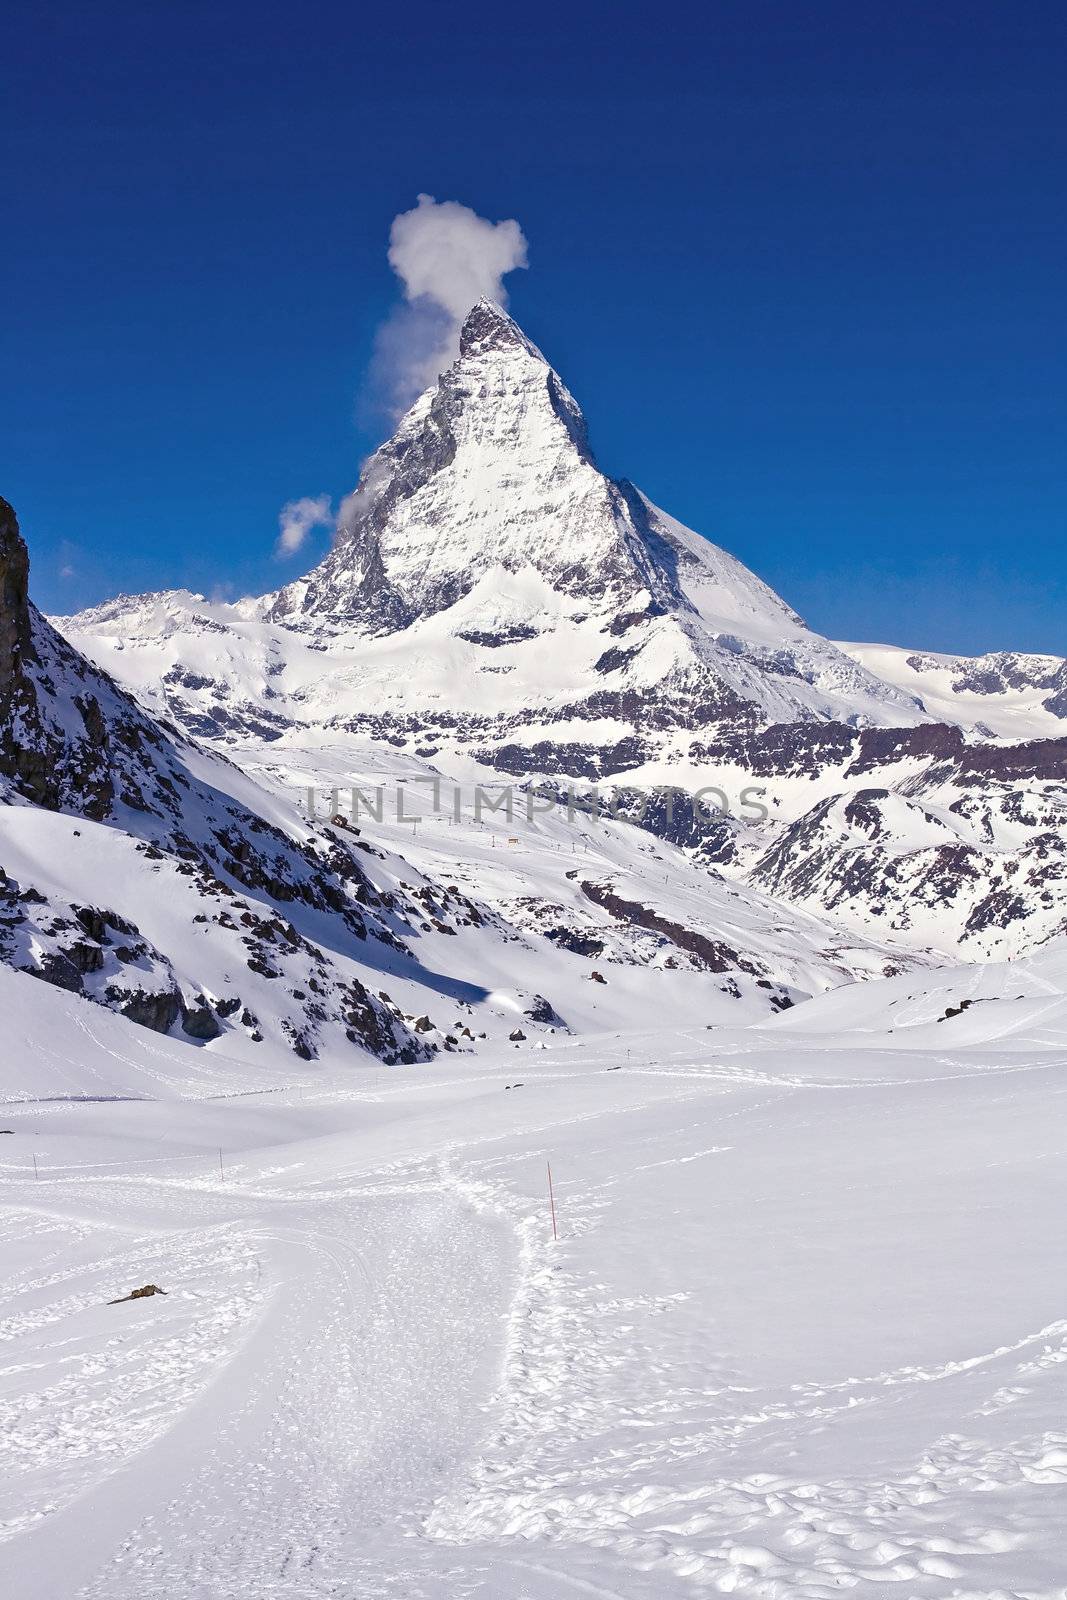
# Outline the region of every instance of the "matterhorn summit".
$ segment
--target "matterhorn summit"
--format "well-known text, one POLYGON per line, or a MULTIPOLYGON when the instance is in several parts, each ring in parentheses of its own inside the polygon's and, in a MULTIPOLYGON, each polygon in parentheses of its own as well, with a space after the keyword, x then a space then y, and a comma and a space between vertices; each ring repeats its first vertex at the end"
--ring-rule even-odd
POLYGON ((459 360, 410 408, 393 437, 370 458, 355 494, 345 504, 335 549, 309 577, 285 589, 270 610, 273 618, 297 624, 305 616, 331 618, 373 633, 389 632, 456 604, 488 573, 538 573, 562 597, 600 606, 646 592, 662 605, 678 604, 677 553, 652 529, 644 502, 627 486, 611 482, 595 467, 581 410, 547 360, 498 305, 483 298, 469 313, 462 328, 459 360))
POLYGON ((70 641, 186 734, 245 753, 301 746, 295 769, 349 773, 371 758, 460 779, 610 785, 629 815, 693 850, 714 870, 864 934, 873 920, 909 947, 951 946, 981 955, 1022 948, 1062 927, 1067 903, 1067 855, 1061 841, 1064 752, 1058 694, 1063 662, 1025 657, 968 663, 824 639, 739 560, 661 511, 631 483, 599 469, 581 409, 547 359, 499 305, 483 298, 465 316, 457 356, 368 461, 340 516, 332 550, 309 574, 272 594, 223 606, 183 591, 121 599, 58 623, 70 641), (639 798, 668 789, 690 796, 710 788, 730 802, 730 815, 679 822, 677 810, 639 798), (768 818, 757 826, 739 804, 755 791, 768 818))
POLYGON ((748 715, 753 707, 776 720, 841 715, 861 721, 921 721, 917 700, 876 679, 850 657, 809 631, 791 609, 735 559, 661 513, 628 481, 611 479, 596 466, 581 408, 541 352, 499 306, 483 298, 472 308, 462 327, 459 358, 405 415, 392 438, 369 459, 355 493, 346 500, 333 550, 313 572, 263 602, 263 616, 293 629, 381 638, 448 616, 453 626, 434 626, 435 636, 467 641, 471 669, 477 673, 484 652, 541 641, 540 647, 493 660, 493 676, 515 669, 527 705, 531 681, 544 683, 543 674, 520 672, 553 638, 554 677, 565 706, 624 689, 661 700, 660 720, 683 725, 748 715))

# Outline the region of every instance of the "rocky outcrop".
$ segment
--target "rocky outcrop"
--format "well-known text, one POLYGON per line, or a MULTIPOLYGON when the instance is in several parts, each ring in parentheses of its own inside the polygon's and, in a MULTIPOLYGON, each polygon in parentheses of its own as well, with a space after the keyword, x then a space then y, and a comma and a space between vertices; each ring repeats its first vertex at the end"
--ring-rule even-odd
POLYGON ((24 660, 32 650, 28 590, 29 561, 27 548, 21 536, 16 515, 11 505, 0 497, 0 713, 5 712, 10 705, 20 678, 24 660))
POLYGON ((618 919, 655 932, 688 955, 697 970, 721 973, 735 970, 756 976, 763 971, 749 957, 722 941, 685 927, 644 905, 622 898, 608 885, 583 881, 581 888, 586 897, 618 919))

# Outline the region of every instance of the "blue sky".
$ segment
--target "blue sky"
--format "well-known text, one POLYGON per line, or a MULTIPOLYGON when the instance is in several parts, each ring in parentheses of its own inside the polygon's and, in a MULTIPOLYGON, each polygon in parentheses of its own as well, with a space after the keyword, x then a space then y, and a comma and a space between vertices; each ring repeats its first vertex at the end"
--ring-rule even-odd
POLYGON ((263 591, 297 574, 323 553, 324 534, 287 562, 274 557, 278 508, 299 495, 343 495, 387 425, 366 394, 374 334, 398 297, 385 255, 390 221, 423 191, 523 225, 531 266, 510 276, 511 309, 585 406, 601 463, 740 556, 826 634, 969 652, 1002 647, 1067 652, 1067 342, 1064 310, 1067 18, 1061 5, 751 0, 684 8, 614 5, 491 6, 184 3, 78 5, 10 2, 5 10, 0 279, 0 491, 16 505, 32 549, 34 595, 49 610, 70 610, 117 592, 182 585, 223 594, 263 591))

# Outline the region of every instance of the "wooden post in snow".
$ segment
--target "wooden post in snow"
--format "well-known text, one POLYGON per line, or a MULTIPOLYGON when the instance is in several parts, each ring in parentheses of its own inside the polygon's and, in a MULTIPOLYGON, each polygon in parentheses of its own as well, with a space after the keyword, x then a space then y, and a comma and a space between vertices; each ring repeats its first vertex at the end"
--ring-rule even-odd
POLYGON ((551 1166, 549 1162, 547 1166, 548 1182, 548 1186, 552 1226, 553 1240, 558 1242, 558 1235, 551 1166))

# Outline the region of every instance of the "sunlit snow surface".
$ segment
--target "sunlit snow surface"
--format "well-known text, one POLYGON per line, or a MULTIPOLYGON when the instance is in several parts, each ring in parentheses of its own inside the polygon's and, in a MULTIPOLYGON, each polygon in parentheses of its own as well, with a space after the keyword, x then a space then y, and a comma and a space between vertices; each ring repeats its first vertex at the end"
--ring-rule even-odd
POLYGON ((288 1597, 666 1600, 690 1595, 921 1597, 1063 1596, 1067 1562, 1067 1313, 1063 1216, 1067 1185, 1067 949, 1013 964, 917 974, 835 991, 758 1028, 676 1028, 668 1015, 642 1033, 551 1039, 406 1069, 307 1066, 282 1051, 249 1064, 149 1034, 92 1005, 0 968, 5 1047, 0 1087, 16 1097, 0 1114, 0 1193, 4 1244, 1 1589, 17 1598, 288 1597), (553 1243, 545 1174, 551 1159, 561 1236, 553 1243), (107 1305, 146 1281, 167 1296, 107 1305))
MULTIPOLYGON (((956 746, 1062 733, 1065 662, 1003 653, 973 661, 822 640, 740 563, 595 469, 578 409, 542 357, 496 307, 468 318, 461 358, 370 461, 328 558, 276 595, 221 605, 184 592, 122 598, 62 623, 65 634, 158 714, 216 746, 216 755, 162 738, 97 678, 93 692, 143 736, 138 781, 174 803, 144 812, 124 799, 107 822, 15 803, 4 820, 11 963, 46 970, 47 942, 90 907, 136 927, 145 949, 86 951, 86 994, 106 1001, 114 963, 214 1000, 226 1027, 202 1047, 134 1026, 114 1011, 0 966, 0 1237, 0 1592, 24 1600, 666 1600, 704 1594, 885 1600, 1066 1600, 1067 1042, 1062 790, 1054 750, 966 769, 956 746), (479 816, 476 783, 503 799, 509 773, 616 778, 639 788, 721 785, 733 804, 754 776, 752 742, 724 735, 784 723, 794 731, 768 769, 766 821, 737 820, 724 842, 550 813, 479 816), (295 931, 268 966, 243 931, 270 910, 271 874, 245 872, 233 919, 175 846, 175 823, 207 847, 231 824, 273 842, 295 931), (438 1054, 420 1066, 382 1067, 332 1017, 300 1058, 285 1046, 328 980, 358 980, 438 1054), (289 887, 350 846, 368 937, 289 887), (384 815, 357 835, 327 820, 352 784, 386 790, 384 815), (857 761, 857 728, 930 732, 880 739, 857 761), (830 721, 838 728, 825 750, 797 733, 830 721), (951 967, 959 952, 1016 961, 951 967), (144 1283, 166 1294, 123 1301, 144 1283)), ((82 666, 42 631, 58 669, 34 668, 69 740, 85 732, 82 666)))

